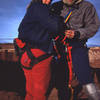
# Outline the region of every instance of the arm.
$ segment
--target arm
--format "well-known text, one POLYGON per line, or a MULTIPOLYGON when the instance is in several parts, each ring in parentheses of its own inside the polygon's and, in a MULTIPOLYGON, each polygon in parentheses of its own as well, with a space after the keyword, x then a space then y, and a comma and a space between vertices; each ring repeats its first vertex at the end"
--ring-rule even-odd
POLYGON ((94 9, 93 5, 92 5, 88 7, 87 8, 84 15, 84 27, 82 28, 77 29, 76 31, 79 31, 80 35, 79 39, 86 39, 90 38, 95 35, 99 28, 100 24, 100 20, 98 18, 95 8, 94 9))
POLYGON ((83 19, 84 27, 80 28, 79 28, 76 30, 66 30, 65 32, 65 36, 66 34, 67 38, 71 39, 75 39, 73 38, 77 39, 81 39, 81 40, 90 38, 95 35, 99 28, 100 24, 100 22, 97 15, 95 8, 94 9, 93 5, 89 5, 91 6, 88 6, 84 14, 83 19))

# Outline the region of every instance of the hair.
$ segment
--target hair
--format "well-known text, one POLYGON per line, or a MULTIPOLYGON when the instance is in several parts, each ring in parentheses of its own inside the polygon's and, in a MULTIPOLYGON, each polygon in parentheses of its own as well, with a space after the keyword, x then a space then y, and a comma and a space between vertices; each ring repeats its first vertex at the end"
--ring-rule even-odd
POLYGON ((37 2, 42 3, 42 0, 33 0, 28 4, 27 9, 33 4, 31 3, 37 2))

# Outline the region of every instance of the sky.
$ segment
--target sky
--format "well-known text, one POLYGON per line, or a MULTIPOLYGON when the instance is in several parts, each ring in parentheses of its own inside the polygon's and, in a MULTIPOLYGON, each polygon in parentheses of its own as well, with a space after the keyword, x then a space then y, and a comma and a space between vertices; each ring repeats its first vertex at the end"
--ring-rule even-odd
MULTIPOLYGON (((14 38, 17 37, 18 33, 18 27, 21 21, 24 16, 26 9, 27 6, 31 0, 8 0, 10 1, 6 0, 0 0, 0 43, 12 43, 14 38)), ((94 37, 88 40, 87 45, 99 45, 100 47, 100 28, 99 30, 94 37)), ((98 14, 100 20, 100 0, 87 0, 89 1, 94 5, 98 14)))

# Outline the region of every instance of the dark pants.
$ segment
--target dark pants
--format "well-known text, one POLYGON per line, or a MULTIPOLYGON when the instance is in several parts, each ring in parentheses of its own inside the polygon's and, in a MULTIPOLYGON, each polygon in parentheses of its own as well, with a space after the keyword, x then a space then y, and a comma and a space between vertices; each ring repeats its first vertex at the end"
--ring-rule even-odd
MULTIPOLYGON (((68 87, 69 72, 68 65, 65 53, 62 53, 61 59, 57 60, 54 60, 52 66, 53 64, 51 71, 52 69, 52 77, 50 86, 49 91, 51 87, 52 90, 52 87, 56 87, 58 90, 58 96, 59 100, 69 100, 70 96, 70 89, 68 87)), ((82 48, 80 45, 82 43, 79 43, 78 47, 77 44, 76 42, 75 46, 77 46, 77 47, 73 47, 71 52, 72 56, 73 71, 74 71, 77 77, 80 84, 83 85, 93 82, 93 80, 91 74, 91 69, 89 65, 88 53, 88 49, 87 48, 83 46, 82 48)), ((49 92, 48 93, 49 95, 49 92)))
POLYGON ((85 47, 81 47, 83 48, 73 48, 72 51, 72 57, 73 69, 77 77, 79 82, 80 82, 81 85, 83 85, 93 82, 93 79, 91 73, 91 69, 89 65, 88 53, 88 49, 85 47))
MULTIPOLYGON (((72 56, 73 72, 75 73, 80 84, 79 87, 81 87, 81 86, 86 84, 94 82, 93 81, 93 79, 91 73, 91 69, 89 65, 88 52, 88 48, 84 47, 80 48, 72 48, 72 53, 71 51, 72 56)), ((56 83, 55 81, 56 85, 55 83, 57 90, 58 88, 58 96, 59 100, 69 100, 71 95, 70 93, 71 93, 70 89, 68 87, 68 77, 69 79, 68 70, 68 63, 67 65, 66 61, 67 63, 66 58, 65 56, 61 56, 63 57, 59 60, 58 65, 59 66, 56 66, 55 74, 56 78, 55 77, 56 83)), ((77 94, 76 92, 79 92, 76 90, 75 89, 74 94, 76 93, 77 94)), ((79 90, 80 92, 80 89, 79 90)))
POLYGON ((70 96, 70 92, 68 86, 69 75, 68 64, 66 60, 66 58, 67 60, 66 55, 62 55, 60 59, 56 60, 55 58, 52 62, 51 71, 52 75, 51 73, 51 80, 49 88, 47 92, 47 95, 48 97, 53 87, 54 88, 55 87, 58 91, 58 96, 59 100, 67 100, 65 99, 69 100, 70 96))

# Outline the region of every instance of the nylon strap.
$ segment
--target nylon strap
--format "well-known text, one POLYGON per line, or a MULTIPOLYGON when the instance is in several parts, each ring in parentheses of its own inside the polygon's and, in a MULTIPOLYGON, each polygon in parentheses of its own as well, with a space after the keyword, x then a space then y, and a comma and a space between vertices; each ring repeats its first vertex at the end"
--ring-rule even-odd
POLYGON ((66 13, 65 20, 64 22, 67 23, 68 22, 70 17, 71 17, 72 13, 72 9, 73 10, 72 8, 68 13, 67 15, 66 13))
POLYGON ((51 54, 45 54, 38 57, 35 57, 33 53, 31 52, 31 48, 26 47, 26 51, 28 56, 31 60, 30 65, 30 67, 22 66, 24 68, 29 70, 33 68, 35 64, 37 64, 42 61, 50 57, 51 56, 53 55, 51 54))
POLYGON ((43 60, 44 60, 50 57, 51 56, 53 55, 51 54, 45 54, 38 57, 35 57, 33 53, 31 51, 31 47, 27 44, 25 42, 21 42, 23 41, 17 38, 14 39, 14 44, 15 50, 17 54, 18 57, 19 55, 19 60, 18 61, 21 66, 26 69, 32 69, 34 65, 42 61, 43 60), (22 55, 25 51, 26 51, 29 58, 30 60, 31 58, 30 67, 23 66, 20 62, 22 55), (20 53, 19 51, 20 48, 20 53), (22 51, 24 52, 21 52, 22 51))
MULTIPOLYGON (((65 41, 67 37, 66 35, 61 42, 64 44, 67 49, 67 58, 69 71, 69 85, 68 85, 71 90, 71 95, 72 93, 70 100, 73 100, 73 90, 71 86, 72 76, 72 60, 71 51, 72 47, 70 47, 68 43, 65 42, 65 41)), ((72 14, 72 10, 74 9, 71 9, 65 17, 65 21, 64 22, 65 24, 68 23, 69 20, 72 14)), ((60 37, 58 35, 55 39, 56 42, 60 37)), ((54 48, 57 48, 55 46, 54 44, 54 48)), ((56 51, 57 51, 57 50, 56 49, 56 51)), ((58 53, 57 52, 57 54, 58 54, 58 53)))

